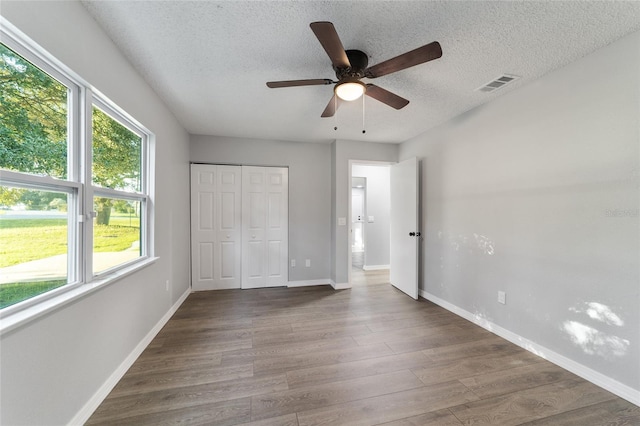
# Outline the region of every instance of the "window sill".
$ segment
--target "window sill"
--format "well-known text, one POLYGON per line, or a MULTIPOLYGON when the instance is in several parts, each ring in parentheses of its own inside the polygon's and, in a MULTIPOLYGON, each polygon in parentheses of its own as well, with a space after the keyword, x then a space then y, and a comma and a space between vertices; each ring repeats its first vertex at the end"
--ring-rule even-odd
POLYGON ((123 278, 136 272, 156 262, 160 258, 156 257, 151 257, 136 263, 128 267, 116 271, 102 278, 97 279, 89 283, 77 287, 52 298, 14 313, 10 313, 5 316, 0 315, 0 335, 7 333, 20 327, 36 319, 61 308, 66 305, 118 281, 123 278))

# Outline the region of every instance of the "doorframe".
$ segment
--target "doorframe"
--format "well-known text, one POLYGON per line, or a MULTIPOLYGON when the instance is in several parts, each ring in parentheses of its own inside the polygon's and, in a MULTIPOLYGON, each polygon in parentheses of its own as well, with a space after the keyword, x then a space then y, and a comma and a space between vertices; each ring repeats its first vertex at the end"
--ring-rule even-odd
MULTIPOLYGON (((390 166, 398 162, 349 159, 348 162, 348 176, 347 180, 348 184, 348 204, 347 219, 348 226, 347 233, 348 237, 346 242, 347 246, 347 265, 348 273, 347 275, 349 287, 353 287, 352 278, 352 257, 351 246, 352 232, 353 232, 351 220, 352 214, 352 178, 353 176, 352 171, 353 165, 384 166, 390 166)), ((365 199, 365 209, 366 207, 366 197, 365 199)), ((366 196, 366 190, 365 192, 365 198, 366 196)))

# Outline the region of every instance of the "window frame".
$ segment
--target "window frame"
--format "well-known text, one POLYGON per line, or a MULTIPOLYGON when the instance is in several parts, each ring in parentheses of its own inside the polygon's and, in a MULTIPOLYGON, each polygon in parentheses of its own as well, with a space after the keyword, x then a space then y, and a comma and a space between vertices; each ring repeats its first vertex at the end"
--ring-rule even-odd
POLYGON ((38 316, 38 312, 54 309, 86 293, 123 277, 155 261, 153 244, 154 220, 152 184, 155 178, 152 158, 155 136, 148 129, 91 85, 6 20, 0 16, 0 34, 2 43, 67 88, 67 167, 66 180, 4 169, 0 169, 0 180, 4 186, 36 190, 64 192, 68 194, 67 223, 67 284, 0 309, 1 326, 0 332, 4 332, 22 322, 38 316), (94 105, 126 128, 141 137, 141 192, 130 192, 94 186, 92 180, 92 109, 94 105), (119 199, 140 201, 140 257, 95 274, 93 270, 93 199, 96 194, 119 199), (15 321, 6 321, 9 316, 15 321))
POLYGON ((106 197, 135 201, 139 201, 141 205, 140 220, 140 257, 96 273, 93 267, 93 227, 85 237, 86 253, 85 266, 86 264, 85 279, 88 282, 96 278, 102 278, 118 270, 134 264, 150 257, 152 253, 148 229, 150 221, 150 196, 149 192, 150 170, 150 151, 149 146, 151 134, 147 131, 127 114, 101 94, 92 91, 86 98, 86 137, 84 179, 86 183, 85 188, 85 209, 90 212, 91 219, 96 216, 93 207, 94 197, 102 195, 106 197), (92 166, 92 111, 94 106, 98 108, 105 114, 141 138, 140 168, 141 182, 139 192, 131 192, 93 185, 92 166))
POLYGON ((82 262, 82 251, 77 242, 82 240, 83 229, 78 217, 82 196, 82 185, 78 182, 64 181, 49 177, 24 174, 0 169, 0 180, 3 186, 33 190, 52 191, 68 193, 67 220, 67 284, 16 303, 0 310, 3 316, 35 305, 41 302, 69 291, 83 284, 81 268, 82 262))

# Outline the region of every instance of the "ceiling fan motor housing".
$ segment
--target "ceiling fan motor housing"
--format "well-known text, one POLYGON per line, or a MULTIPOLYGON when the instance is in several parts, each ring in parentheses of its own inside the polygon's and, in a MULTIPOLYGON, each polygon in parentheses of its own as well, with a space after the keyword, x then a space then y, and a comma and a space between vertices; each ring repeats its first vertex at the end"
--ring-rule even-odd
POLYGON ((342 68, 334 67, 334 71, 336 72, 336 76, 340 82, 345 81, 352 81, 362 79, 365 75, 365 71, 368 66, 368 58, 367 54, 359 50, 345 50, 346 54, 350 64, 350 67, 346 67, 342 68))

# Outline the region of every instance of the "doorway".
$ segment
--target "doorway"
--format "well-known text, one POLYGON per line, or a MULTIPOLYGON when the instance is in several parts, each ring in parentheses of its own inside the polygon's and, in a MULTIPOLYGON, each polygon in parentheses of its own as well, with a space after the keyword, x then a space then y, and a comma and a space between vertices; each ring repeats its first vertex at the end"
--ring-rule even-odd
POLYGON ((369 282, 366 275, 388 275, 389 270, 390 248, 389 238, 390 228, 390 163, 353 162, 350 166, 351 177, 349 215, 351 220, 349 224, 350 246, 349 282, 353 284, 369 282))
POLYGON ((366 178, 365 199, 362 218, 364 249, 364 259, 362 269, 354 268, 353 244, 352 239, 358 228, 358 223, 349 223, 349 231, 348 281, 352 285, 368 280, 367 274, 382 272, 388 277, 388 282, 414 299, 418 299, 418 274, 420 237, 419 222, 419 160, 414 157, 397 163, 361 162, 354 160, 349 160, 349 190, 348 217, 353 218, 353 211, 359 208, 351 205, 354 191, 352 178, 361 177, 366 178))

